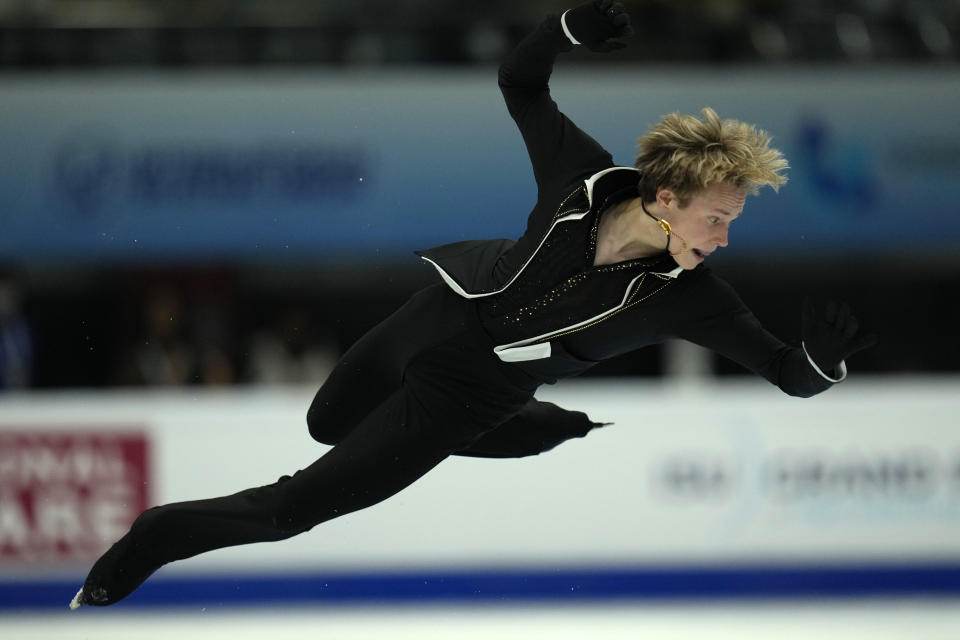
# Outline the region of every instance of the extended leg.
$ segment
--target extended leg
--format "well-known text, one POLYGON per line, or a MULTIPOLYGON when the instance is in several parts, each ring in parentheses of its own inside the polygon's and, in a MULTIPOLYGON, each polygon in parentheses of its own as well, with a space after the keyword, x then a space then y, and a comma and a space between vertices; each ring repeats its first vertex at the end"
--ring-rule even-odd
POLYGON ((417 400, 405 389, 392 396, 325 455, 305 469, 274 484, 219 498, 171 504, 148 510, 139 517, 129 532, 96 562, 85 582, 80 603, 96 605, 113 604, 128 595, 162 565, 214 549, 249 543, 281 540, 301 533, 324 521, 370 506, 400 491, 434 467, 454 450, 465 447, 464 432, 448 428, 439 428, 424 415, 417 400))
POLYGON ((332 376, 311 407, 311 432, 318 440, 338 443, 327 454, 291 478, 226 497, 167 505, 143 513, 128 533, 94 565, 78 598, 79 603, 105 605, 122 600, 162 565, 221 547, 282 539, 301 533, 324 521, 370 506, 402 490, 453 452, 469 449, 480 437, 518 413, 533 394, 536 384, 494 359, 469 305, 444 288, 434 287, 420 293, 346 356, 339 369, 343 376, 332 376), (369 378, 369 371, 387 378, 369 378))
POLYGON ((254 542, 276 541, 292 537, 300 531, 278 529, 274 517, 275 503, 283 485, 291 479, 285 475, 277 483, 218 498, 169 504, 148 509, 135 520, 129 532, 100 557, 88 574, 83 588, 71 607, 85 604, 102 606, 114 603, 127 596, 164 564, 209 550, 254 542))
POLYGON ((607 424, 594 422, 583 412, 566 410, 552 403, 531 399, 516 415, 494 429, 486 433, 467 448, 456 452, 457 456, 496 458, 515 458, 536 455, 550 450, 568 439, 584 437, 593 429, 607 424))

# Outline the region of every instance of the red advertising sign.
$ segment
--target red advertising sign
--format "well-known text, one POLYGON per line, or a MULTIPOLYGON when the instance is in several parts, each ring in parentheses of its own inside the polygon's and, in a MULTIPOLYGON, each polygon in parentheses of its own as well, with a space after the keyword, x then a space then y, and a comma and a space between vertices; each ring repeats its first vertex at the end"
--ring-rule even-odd
POLYGON ((149 454, 147 436, 137 432, 53 431, 32 430, 0 430, 0 563, 43 563, 70 560, 88 560, 94 558, 126 532, 132 522, 148 505, 149 454))

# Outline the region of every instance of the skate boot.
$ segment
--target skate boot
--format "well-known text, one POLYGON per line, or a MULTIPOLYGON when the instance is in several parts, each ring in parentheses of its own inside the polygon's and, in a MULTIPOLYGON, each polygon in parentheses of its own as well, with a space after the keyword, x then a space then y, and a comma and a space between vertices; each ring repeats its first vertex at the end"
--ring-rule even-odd
POLYGON ((157 559, 154 546, 138 535, 138 525, 155 510, 151 509, 140 516, 130 531, 98 559, 87 576, 83 586, 68 606, 72 609, 76 609, 83 605, 92 606, 106 606, 116 603, 129 595, 166 562, 157 559))

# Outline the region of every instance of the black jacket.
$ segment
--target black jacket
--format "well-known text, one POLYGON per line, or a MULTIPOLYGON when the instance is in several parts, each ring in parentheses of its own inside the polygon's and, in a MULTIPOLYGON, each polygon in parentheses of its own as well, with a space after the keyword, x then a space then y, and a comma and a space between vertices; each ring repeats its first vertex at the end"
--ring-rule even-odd
POLYGON ((604 359, 674 337, 689 340, 723 354, 771 381, 790 395, 811 396, 833 384, 814 370, 803 350, 787 346, 764 329, 730 286, 701 265, 692 271, 682 271, 668 254, 601 267, 591 266, 599 214, 610 205, 637 195, 638 170, 614 165, 611 155, 559 111, 549 92, 548 82, 556 55, 572 48, 555 17, 549 18, 513 50, 500 68, 499 82, 506 104, 524 139, 538 187, 538 198, 523 235, 515 242, 507 239, 464 241, 418 252, 457 294, 477 301, 490 333, 498 343, 494 351, 502 361, 513 362, 545 382, 577 374, 604 359))

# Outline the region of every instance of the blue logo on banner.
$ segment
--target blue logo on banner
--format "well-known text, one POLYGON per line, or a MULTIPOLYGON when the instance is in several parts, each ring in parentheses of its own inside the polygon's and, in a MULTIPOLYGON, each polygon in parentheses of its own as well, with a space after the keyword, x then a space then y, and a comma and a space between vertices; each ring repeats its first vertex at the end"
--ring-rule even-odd
POLYGON ((349 199, 357 194, 363 175, 368 175, 364 154, 360 150, 322 147, 308 148, 270 147, 263 148, 167 147, 141 149, 130 155, 128 168, 130 193, 135 199, 146 202, 179 201, 205 199, 232 201, 260 196, 267 196, 286 201, 321 198, 332 199, 349 199))
POLYGON ((234 203, 266 198, 273 205, 316 200, 349 200, 358 196, 365 179, 369 185, 371 173, 368 155, 363 148, 316 144, 312 146, 297 145, 219 146, 207 144, 147 146, 125 148, 105 134, 81 133, 66 140, 57 151, 53 168, 57 189, 77 212, 90 216, 115 201, 126 200, 140 207, 172 202, 189 207, 215 202, 234 203))
POLYGON ((842 141, 833 136, 826 121, 818 117, 807 117, 801 121, 798 133, 799 158, 797 167, 804 169, 817 195, 824 200, 840 205, 845 211, 862 214, 875 204, 879 197, 879 184, 874 175, 870 153, 867 147, 859 141, 842 141))

